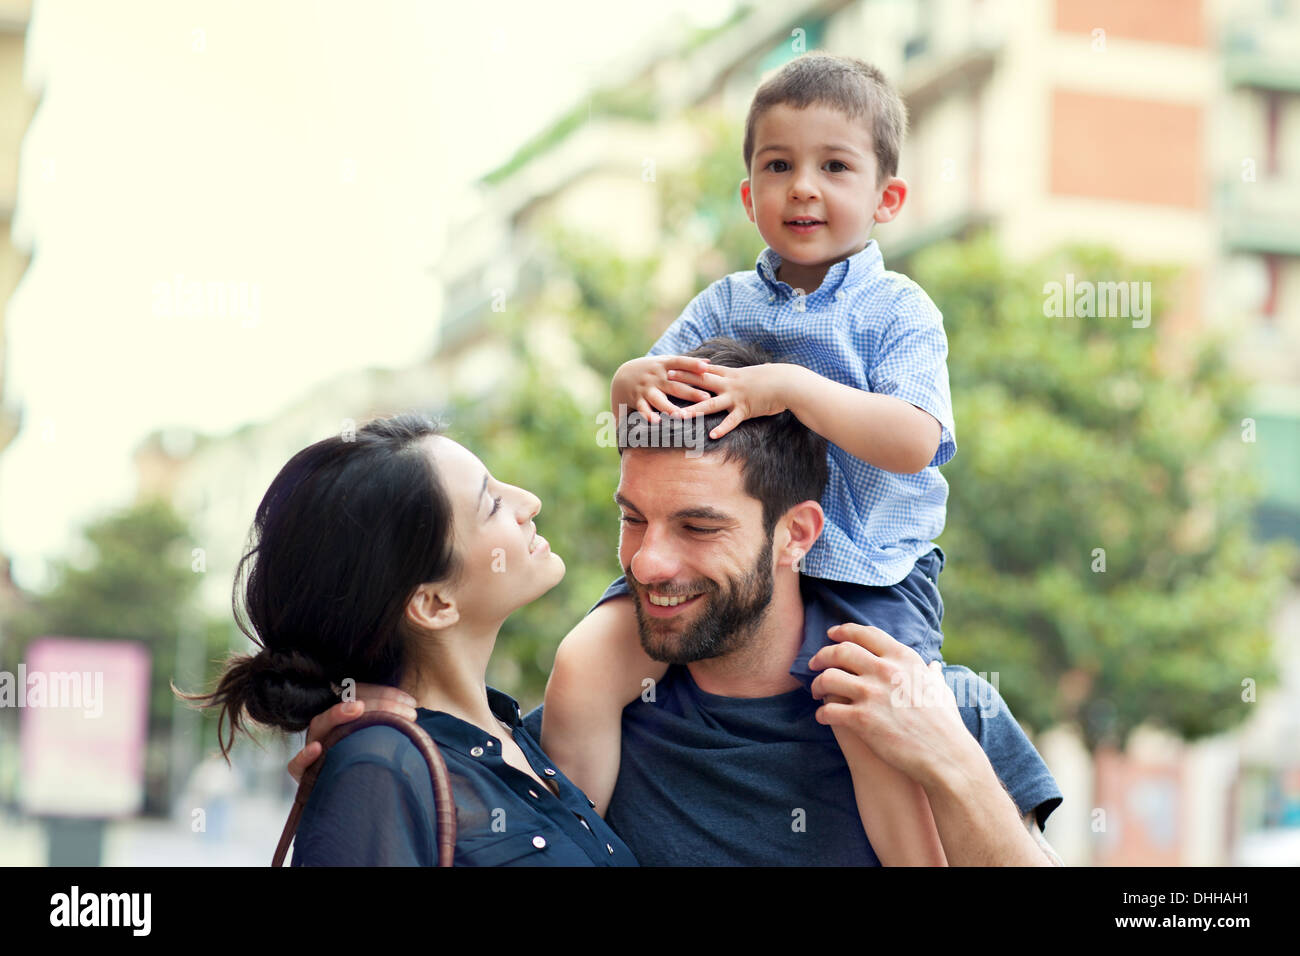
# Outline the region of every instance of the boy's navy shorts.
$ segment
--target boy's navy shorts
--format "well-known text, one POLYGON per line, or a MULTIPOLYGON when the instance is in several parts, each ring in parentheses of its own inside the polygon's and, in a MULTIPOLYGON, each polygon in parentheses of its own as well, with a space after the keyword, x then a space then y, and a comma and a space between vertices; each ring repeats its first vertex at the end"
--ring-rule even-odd
POLYGON ((800 579, 805 601, 804 641, 789 672, 808 687, 820 672, 808 669, 808 661, 823 647, 838 643, 827 637, 826 631, 837 624, 852 623, 876 627, 915 650, 927 664, 936 660, 941 661, 943 603, 937 587, 937 579, 945 563, 944 553, 937 547, 917 560, 912 570, 902 581, 890 586, 872 586, 813 578, 805 575, 800 579))
MULTIPOLYGON (((872 586, 800 576, 805 606, 804 641, 789 672, 807 687, 820 672, 808 669, 808 661, 823 647, 835 644, 825 633, 830 627, 845 623, 855 623, 878 628, 916 651, 926 663, 941 660, 943 603, 937 587, 937 579, 945 563, 945 556, 937 546, 917 560, 907 577, 892 586, 872 586)), ((630 594, 624 577, 620 576, 608 587, 595 606, 615 597, 630 594)))

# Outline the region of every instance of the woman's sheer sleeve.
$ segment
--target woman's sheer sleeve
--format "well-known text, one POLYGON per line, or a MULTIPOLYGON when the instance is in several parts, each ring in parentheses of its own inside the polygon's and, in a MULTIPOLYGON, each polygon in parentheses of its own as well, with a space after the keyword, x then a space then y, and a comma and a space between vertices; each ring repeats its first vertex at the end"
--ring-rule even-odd
POLYGON ((305 809, 294 845, 294 866, 435 866, 437 861, 432 792, 427 765, 419 752, 401 732, 383 727, 369 727, 348 737, 331 749, 305 809))

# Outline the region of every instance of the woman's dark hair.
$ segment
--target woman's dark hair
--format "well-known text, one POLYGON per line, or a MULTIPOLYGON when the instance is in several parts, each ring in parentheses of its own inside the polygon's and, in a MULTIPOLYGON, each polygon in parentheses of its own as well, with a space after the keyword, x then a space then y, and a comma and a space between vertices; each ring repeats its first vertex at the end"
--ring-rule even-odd
POLYGON ((336 689, 348 677, 358 682, 397 685, 408 663, 408 632, 401 623, 407 602, 419 584, 450 579, 457 574, 452 506, 422 442, 442 432, 438 424, 414 413, 368 422, 354 433, 321 440, 294 455, 271 483, 256 512, 247 549, 236 570, 232 601, 237 625, 262 651, 230 658, 214 692, 184 697, 221 710, 217 734, 226 757, 245 719, 287 731, 303 731, 314 716, 338 701, 336 689), (230 722, 228 739, 221 736, 227 718, 230 722))

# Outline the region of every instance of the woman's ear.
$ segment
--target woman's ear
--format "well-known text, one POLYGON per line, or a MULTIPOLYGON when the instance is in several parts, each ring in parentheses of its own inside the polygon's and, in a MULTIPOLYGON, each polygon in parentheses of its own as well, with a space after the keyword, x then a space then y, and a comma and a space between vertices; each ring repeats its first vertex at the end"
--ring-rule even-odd
POLYGON ((446 629, 459 621, 459 611, 454 599, 449 595, 438 593, 436 584, 429 583, 418 586, 407 603, 405 614, 409 623, 423 631, 446 629))

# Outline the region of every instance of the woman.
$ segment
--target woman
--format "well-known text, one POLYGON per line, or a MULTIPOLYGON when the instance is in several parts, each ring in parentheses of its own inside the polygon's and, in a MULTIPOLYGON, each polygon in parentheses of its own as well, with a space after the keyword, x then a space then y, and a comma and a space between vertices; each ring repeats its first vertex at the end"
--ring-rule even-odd
MULTIPOLYGON (((230 721, 229 737, 220 742, 225 755, 245 720, 297 732, 339 698, 339 689, 360 684, 389 684, 414 698, 416 722, 437 742, 451 775, 457 818, 456 865, 635 865, 634 857, 575 786, 557 771, 522 725, 516 701, 485 684, 487 665, 504 619, 560 582, 566 569, 532 523, 541 506, 534 494, 495 480, 477 458, 418 415, 371 421, 350 438, 327 438, 297 453, 275 478, 256 512, 253 543, 236 574, 236 619, 262 652, 230 661, 214 693, 198 698, 230 721), (237 604, 242 579, 244 617, 237 604)), ((432 788, 424 759, 407 737, 391 727, 372 726, 348 736, 329 751, 298 828, 292 865, 437 865, 432 788)))

